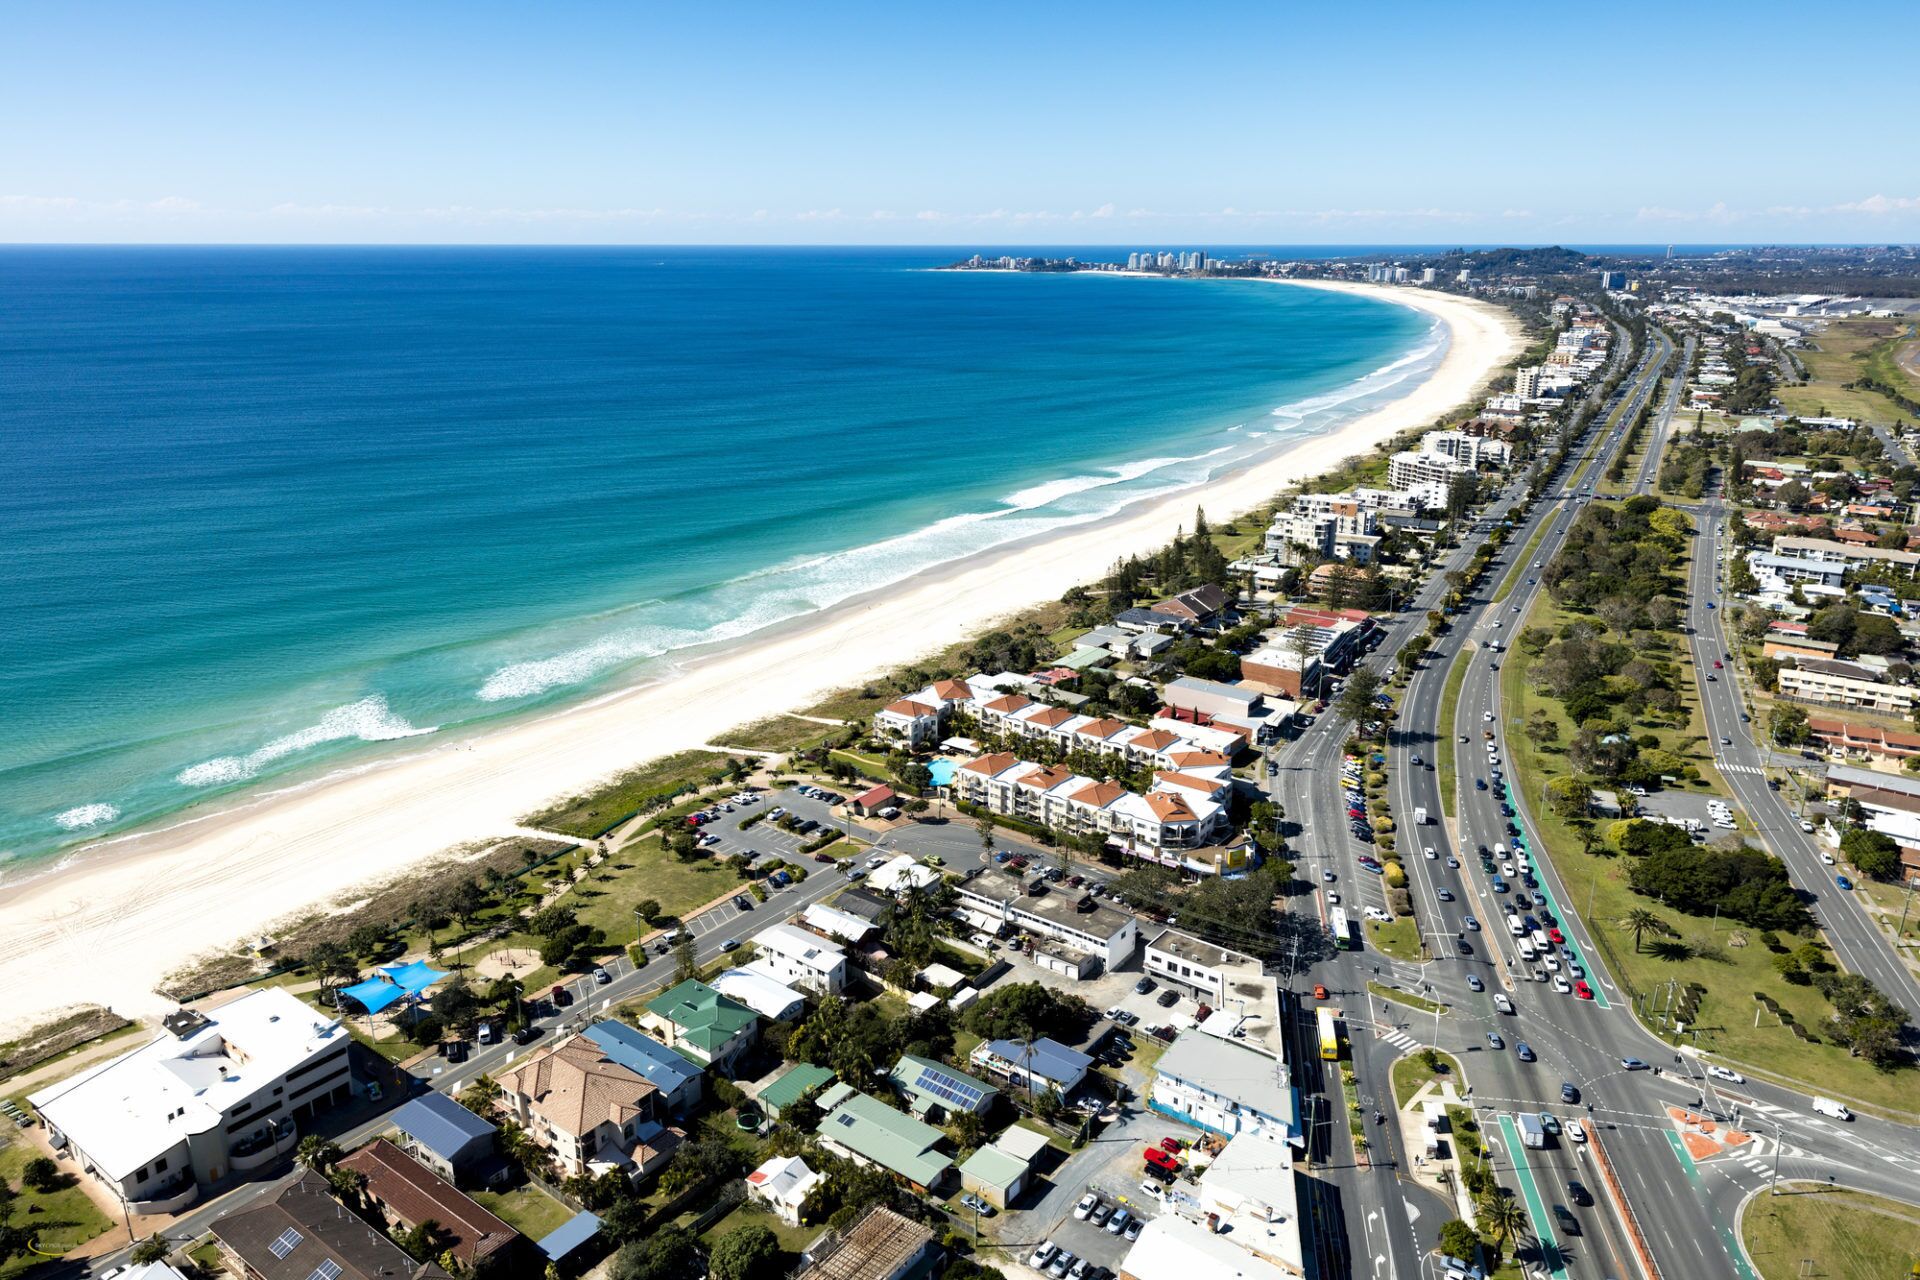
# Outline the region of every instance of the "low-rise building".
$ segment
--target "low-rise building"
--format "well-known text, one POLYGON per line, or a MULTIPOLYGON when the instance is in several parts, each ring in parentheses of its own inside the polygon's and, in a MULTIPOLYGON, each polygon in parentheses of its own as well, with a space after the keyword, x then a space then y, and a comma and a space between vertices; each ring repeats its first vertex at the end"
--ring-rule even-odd
POLYGON ((1796 665, 1780 667, 1778 674, 1778 690, 1781 696, 1799 701, 1860 709, 1904 717, 1912 714, 1916 690, 1911 686, 1886 683, 1873 668, 1846 661, 1800 658, 1796 665))
POLYGON ((334 1196, 324 1176, 306 1168, 278 1192, 218 1218, 210 1228, 225 1267, 232 1275, 251 1280, 373 1280, 377 1277, 407 1277, 411 1280, 448 1280, 447 1273, 433 1263, 416 1263, 384 1234, 345 1208, 334 1196))
POLYGON ((729 969, 714 978, 711 986, 723 996, 745 1006, 759 1016, 773 1022, 786 1022, 798 1018, 805 1012, 806 998, 801 992, 770 976, 756 961, 749 966, 729 969))
POLYGON ((823 1146, 860 1163, 886 1169, 922 1192, 935 1189, 946 1181, 953 1164, 951 1158, 939 1149, 945 1138, 943 1131, 915 1119, 874 1098, 840 1082, 821 1095, 817 1103, 827 1113, 815 1132, 823 1146))
POLYGON ((806 909, 802 916, 808 927, 823 935, 857 945, 878 931, 878 925, 854 913, 821 903, 812 903, 806 909))
POLYGON ((1012 1206, 1029 1184, 1037 1161, 1048 1148, 1047 1136, 1017 1124, 1004 1131, 991 1142, 979 1148, 960 1167, 962 1187, 996 1208, 1004 1211, 1012 1206))
POLYGON ((359 1179, 362 1199, 392 1228, 410 1231, 430 1221, 437 1227, 440 1247, 435 1256, 451 1255, 464 1274, 510 1274, 508 1267, 525 1242, 518 1232, 439 1175, 409 1157, 392 1143, 376 1140, 342 1158, 338 1165, 359 1179))
POLYGON ((1177 1214, 1161 1214, 1150 1218, 1120 1265, 1120 1280, 1292 1280, 1292 1275, 1276 1265, 1246 1252, 1239 1244, 1177 1214))
POLYGON ((751 939, 760 953, 749 967, 762 972, 782 983, 821 996, 839 994, 846 986, 847 966, 846 955, 841 947, 818 934, 786 924, 777 924, 761 931, 751 939))
POLYGON ((1020 1089, 1036 1092, 1051 1089, 1064 1098, 1077 1088, 1091 1069, 1093 1060, 1087 1055, 1046 1037, 1029 1041, 1005 1039, 988 1041, 976 1046, 969 1059, 972 1064, 1020 1089))
POLYGON ((1810 733, 1821 746, 1837 757, 1878 761, 1897 767, 1901 761, 1920 755, 1920 734, 1869 724, 1809 716, 1807 722, 1810 733))
POLYGON ((994 932, 1004 925, 1063 944, 1090 955, 1110 970, 1131 958, 1140 943, 1137 918, 1077 891, 1053 887, 1037 894, 1030 891, 1035 885, 998 867, 989 867, 973 878, 955 885, 956 904, 976 926, 994 932))
POLYGON ((401 1147, 416 1160, 457 1185, 484 1185, 504 1179, 511 1169, 497 1152, 497 1127, 442 1092, 429 1091, 406 1103, 394 1113, 393 1124, 399 1135, 401 1147))
MULTIPOLYGON (((1010 753, 994 753, 965 762, 954 773, 952 786, 956 799, 1072 834, 1101 834, 1126 847, 1143 846, 1151 850, 1201 848, 1226 832, 1226 807, 1217 799, 1196 798, 1184 791, 1158 785, 1144 797, 1113 781, 1102 782, 1062 767, 1022 761, 1010 753)), ((1222 800, 1231 786, 1230 768, 1217 789, 1222 800)))
POLYGON ((1263 1134, 1249 1132, 1233 1137, 1208 1165, 1198 1180, 1194 1202, 1180 1201, 1179 1211, 1213 1226, 1214 1234, 1263 1261, 1295 1277, 1305 1275, 1304 1245, 1299 1207, 1299 1189, 1290 1146, 1263 1134))
POLYGON ((1248 1131, 1298 1146, 1303 1141, 1296 1098, 1283 1060, 1239 1043, 1214 1037, 1196 1029, 1180 1033, 1155 1064, 1155 1077, 1149 1096, 1149 1107, 1176 1119, 1230 1138, 1248 1131))
POLYGON ((690 979, 670 988, 650 1002, 640 1021, 642 1029, 701 1064, 727 1072, 756 1039, 757 1023, 753 1011, 701 982, 690 979))
POLYGON ((833 1071, 824 1067, 802 1062, 791 1065, 759 1090, 756 1099, 769 1117, 778 1121, 785 1110, 831 1085, 837 1076, 833 1071))
POLYGON ((1224 1006, 1230 983, 1238 979, 1263 976, 1263 967, 1258 960, 1214 945, 1172 929, 1162 929, 1147 945, 1143 969, 1150 976, 1190 992, 1202 1001, 1216 1007, 1224 1006))
POLYGON ((351 1088, 347 1031, 282 988, 251 991, 209 1013, 181 1010, 164 1018, 162 1034, 146 1044, 28 1096, 59 1148, 137 1213, 172 1213, 192 1202, 204 1187, 274 1163, 297 1143, 298 1125, 348 1098, 351 1088))
POLYGON ((538 1051, 498 1077, 502 1109, 569 1175, 595 1176, 616 1168, 636 1180, 662 1166, 682 1141, 684 1135, 667 1125, 668 1113, 661 1092, 636 1073, 610 1059, 594 1040, 579 1035, 538 1051))

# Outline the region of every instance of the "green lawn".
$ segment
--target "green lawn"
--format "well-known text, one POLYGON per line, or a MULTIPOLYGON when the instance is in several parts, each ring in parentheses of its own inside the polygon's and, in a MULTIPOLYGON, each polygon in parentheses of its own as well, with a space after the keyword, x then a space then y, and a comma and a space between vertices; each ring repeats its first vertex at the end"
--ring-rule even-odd
POLYGON ((797 1255, 826 1229, 819 1225, 792 1227, 759 1204, 749 1200, 744 1202, 716 1222, 700 1237, 709 1248, 736 1227, 747 1224, 756 1224, 768 1228, 775 1236, 784 1252, 790 1255, 797 1255))
POLYGON ((709 857, 687 864, 668 852, 656 834, 624 846, 560 900, 575 907, 579 923, 601 927, 610 944, 630 944, 636 937, 635 905, 644 899, 658 900, 664 914, 677 915, 704 904, 723 893, 744 888, 744 883, 730 865, 719 863, 709 857))
POLYGON ((1748 1203, 1739 1223, 1745 1247, 1764 1280, 1797 1280, 1808 1275, 1827 1280, 1871 1280, 1909 1275, 1920 1262, 1920 1207, 1852 1191, 1835 1191, 1802 1182, 1779 1196, 1760 1195, 1748 1203))
POLYGON ((48 1257, 63 1254, 102 1234, 114 1225, 75 1183, 48 1194, 25 1189, 20 1181, 23 1169, 39 1152, 23 1139, 0 1136, 0 1179, 16 1193, 10 1214, 13 1223, 32 1232, 33 1246, 40 1254, 17 1255, 0 1263, 0 1278, 20 1277, 48 1257))
POLYGON ((720 753, 699 750, 683 752, 641 765, 596 790, 574 797, 522 819, 523 825, 588 838, 595 838, 638 810, 646 799, 671 792, 684 785, 706 786, 714 774, 725 767, 729 758, 720 753))
POLYGON ((471 1193, 473 1199, 531 1240, 537 1242, 574 1216, 566 1206, 533 1185, 527 1184, 505 1192, 477 1191, 471 1193))
POLYGON ((1456 715, 1464 680, 1473 659, 1482 651, 1463 652, 1451 665, 1444 684, 1438 722, 1438 742, 1435 761, 1443 813, 1450 817, 1455 816, 1457 804, 1456 751, 1456 715))
POLYGON ((1868 422, 1889 423, 1911 417, 1878 393, 1847 389, 1845 385, 1865 373, 1896 387, 1906 387, 1908 396, 1920 400, 1920 391, 1892 359, 1892 350, 1912 328, 1907 322, 1861 317, 1831 324, 1813 336, 1815 347, 1798 352, 1811 380, 1804 386, 1779 386, 1775 393, 1786 413, 1813 416, 1845 416, 1868 422))
POLYGON ((1431 1016, 1437 1009, 1444 1013, 1449 1006, 1377 981, 1369 981, 1367 985, 1369 991, 1380 998, 1409 1007, 1431 1016))
POLYGON ((1397 959, 1415 961, 1424 960, 1416 919, 1404 916, 1389 924, 1370 920, 1364 921, 1366 936, 1370 945, 1382 953, 1397 959))
POLYGON ((1452 1082, 1457 1092, 1464 1096, 1466 1083, 1457 1060, 1449 1054, 1437 1053, 1440 1069, 1436 1071, 1429 1071, 1422 1060, 1423 1052, 1416 1050, 1396 1060, 1391 1067, 1393 1093, 1397 1108, 1404 1108, 1416 1092, 1430 1081, 1440 1083, 1452 1082))
MULTIPOLYGON (((1601 846, 1587 854, 1574 827, 1539 804, 1543 783, 1567 772, 1563 745, 1540 746, 1518 731, 1506 739, 1516 786, 1525 798, 1535 827, 1572 900, 1559 906, 1585 915, 1609 969, 1631 997, 1646 993, 1671 980, 1698 982, 1707 988, 1698 1023, 1688 1028, 1702 1049, 1728 1056, 1750 1074, 1776 1073, 1810 1091, 1843 1096, 1881 1107, 1905 1111, 1911 1104, 1913 1072, 1882 1073, 1830 1043, 1806 1044, 1764 1012, 1756 1028, 1754 992, 1777 999, 1804 1027, 1818 1028, 1831 1014, 1825 998, 1809 986, 1791 986, 1773 967, 1769 951, 1758 941, 1759 930, 1661 907, 1627 888, 1628 865, 1601 846), (1617 926, 1632 910, 1652 907, 1697 954, 1679 959, 1634 949, 1632 938, 1617 926)), ((1524 725, 1535 710, 1544 710, 1560 724, 1562 745, 1572 736, 1560 705, 1534 690, 1529 675, 1534 660, 1516 646, 1502 670, 1503 709, 1509 725, 1524 725)), ((1689 689, 1687 701, 1697 706, 1686 731, 1658 730, 1663 743, 1700 765, 1697 700, 1689 689)), ((1522 626, 1557 625, 1566 619, 1544 596, 1522 626)))

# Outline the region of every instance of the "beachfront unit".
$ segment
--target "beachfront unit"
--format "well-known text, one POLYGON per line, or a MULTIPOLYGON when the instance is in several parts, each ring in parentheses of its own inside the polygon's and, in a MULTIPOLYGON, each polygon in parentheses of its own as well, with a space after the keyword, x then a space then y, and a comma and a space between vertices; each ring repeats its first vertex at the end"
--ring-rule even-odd
POLYGON ((569 1175, 595 1175, 616 1168, 636 1179, 661 1167, 685 1136, 668 1126, 666 1099, 651 1083, 607 1055, 593 1039, 577 1036, 534 1054, 498 1077, 502 1109, 569 1175))
POLYGON ((1389 460, 1389 482, 1396 486, 1425 482, 1451 485, 1456 479, 1476 477, 1478 473, 1475 467, 1458 462, 1446 455, 1415 451, 1403 451, 1393 454, 1389 460))
POLYGON ((46 1124, 53 1144, 137 1213, 174 1212, 192 1202, 203 1189, 234 1174, 270 1166, 297 1143, 297 1125, 346 1099, 351 1093, 347 1031, 281 988, 252 991, 206 1014, 182 1009, 163 1020, 163 1033, 148 1044, 32 1094, 28 1100, 46 1124))
POLYGON ((974 691, 963 681, 949 679, 938 681, 915 693, 889 704, 874 714, 874 729, 880 736, 900 741, 915 750, 927 749, 940 739, 954 705, 974 700, 974 691))
POLYGON ((1004 694, 979 706, 973 713, 980 730, 1051 744, 1064 752, 1082 751, 1117 758, 1132 766, 1171 767, 1175 756, 1203 749, 1174 731, 1142 728, 1113 718, 1088 716, 1017 694, 1004 694))
POLYGON ((1143 796, 1115 782, 1096 780, 1063 768, 1022 761, 1010 753, 996 753, 967 761, 955 771, 952 785, 956 799, 1070 834, 1101 834, 1128 847, 1155 850, 1198 849, 1226 832, 1225 800, 1232 785, 1231 768, 1224 764, 1158 773, 1152 792, 1143 796))
POLYGON ((1421 450, 1427 453, 1446 456, 1461 464, 1478 468, 1482 466, 1505 467, 1512 461, 1512 447, 1506 440, 1452 430, 1426 432, 1421 439, 1421 450))

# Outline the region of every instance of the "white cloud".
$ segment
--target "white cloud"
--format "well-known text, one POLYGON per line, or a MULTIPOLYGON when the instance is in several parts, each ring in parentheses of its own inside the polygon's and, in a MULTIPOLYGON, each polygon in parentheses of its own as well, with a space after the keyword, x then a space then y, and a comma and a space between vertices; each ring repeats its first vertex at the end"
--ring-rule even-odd
POLYGON ((1883 194, 1876 194, 1862 200, 1833 206, 1835 212, 1861 213, 1875 216, 1920 211, 1920 197, 1889 197, 1883 194))

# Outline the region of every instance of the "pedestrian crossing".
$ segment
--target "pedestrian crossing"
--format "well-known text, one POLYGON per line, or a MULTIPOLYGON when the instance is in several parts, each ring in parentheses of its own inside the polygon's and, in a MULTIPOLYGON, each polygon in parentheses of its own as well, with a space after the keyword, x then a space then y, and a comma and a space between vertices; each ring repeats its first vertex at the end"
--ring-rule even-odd
POLYGON ((1375 1033, 1376 1039, 1404 1050, 1412 1050, 1422 1047, 1422 1042, 1402 1031, 1391 1029, 1383 1030, 1376 1028, 1375 1033))
POLYGON ((1737 764, 1720 764, 1716 766, 1724 773, 1738 773, 1758 775, 1764 775, 1765 769, 1760 766, 1737 764))

